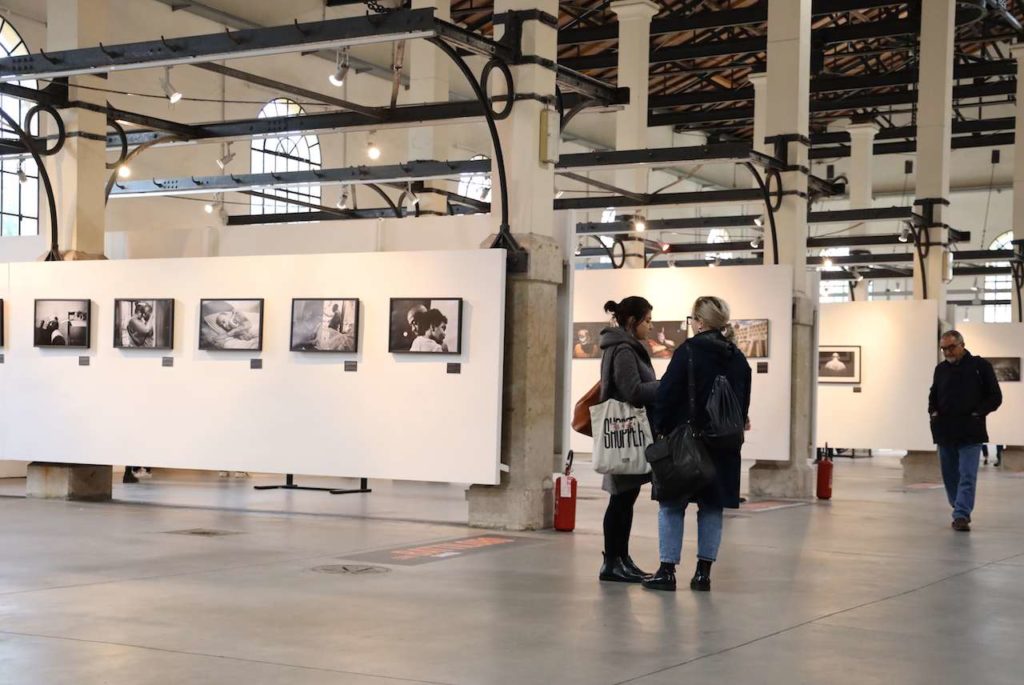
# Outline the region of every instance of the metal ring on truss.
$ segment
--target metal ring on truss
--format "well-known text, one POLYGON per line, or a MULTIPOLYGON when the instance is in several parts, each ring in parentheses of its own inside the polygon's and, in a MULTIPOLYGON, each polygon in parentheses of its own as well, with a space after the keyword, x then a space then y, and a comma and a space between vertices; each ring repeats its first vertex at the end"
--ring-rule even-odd
POLYGON ((24 127, 23 131, 28 132, 31 128, 32 117, 41 112, 46 112, 53 118, 57 126, 57 140, 55 145, 51 148, 44 146, 38 151, 41 156, 51 156, 59 152, 64 146, 66 139, 66 129, 63 120, 55 108, 49 105, 39 103, 32 106, 25 114, 24 127))
MULTIPOLYGON (((506 63, 496 58, 493 58, 486 63, 481 72, 479 81, 482 91, 486 95, 488 91, 489 79, 490 75, 494 68, 498 68, 504 77, 507 85, 505 107, 501 110, 495 113, 491 108, 491 114, 495 120, 502 120, 508 117, 511 113, 514 104, 515 94, 513 77, 510 69, 506 63)), ((492 100, 488 97, 488 109, 492 100)))
MULTIPOLYGON (((768 219, 768 223, 772 241, 772 255, 773 259, 772 264, 779 265, 779 256, 775 212, 778 207, 773 207, 769 190, 764 178, 760 174, 751 162, 744 162, 743 165, 752 174, 762 193, 768 219)), ((776 170, 775 175, 778 179, 778 189, 779 206, 781 206, 782 190, 781 177, 776 170)), ((771 172, 769 172, 768 179, 770 183, 771 172)))
POLYGON ((784 195, 781 175, 778 169, 771 168, 766 172, 765 183, 765 188, 767 193, 771 196, 771 190, 772 180, 774 177, 776 184, 775 201, 772 205, 772 211, 778 211, 781 207, 784 195))
MULTIPOLYGON (((44 261, 60 261, 58 224, 56 202, 55 196, 51 182, 40 152, 35 147, 33 140, 14 118, 9 115, 4 109, 0 107, 0 116, 17 134, 22 144, 33 158, 36 163, 39 176, 43 183, 47 198, 51 229, 50 249, 44 261)), ((60 124, 59 146, 55 149, 59 150, 63 143, 64 136, 63 122, 53 109, 47 106, 41 106, 36 105, 29 113, 36 109, 49 110, 60 124)), ((25 120, 29 120, 28 114, 25 120)))
POLYGON ((129 152, 128 147, 128 142, 126 133, 123 127, 115 120, 112 119, 107 122, 116 132, 118 136, 120 144, 120 151, 117 161, 105 164, 107 169, 115 169, 127 161, 129 152))

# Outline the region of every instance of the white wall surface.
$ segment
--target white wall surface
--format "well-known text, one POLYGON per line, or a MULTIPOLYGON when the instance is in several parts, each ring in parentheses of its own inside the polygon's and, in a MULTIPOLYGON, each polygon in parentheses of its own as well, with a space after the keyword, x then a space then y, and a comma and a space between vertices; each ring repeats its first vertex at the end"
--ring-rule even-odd
POLYGON ((820 305, 819 346, 861 346, 861 392, 855 394, 853 385, 818 384, 817 444, 843 448, 877 448, 933 451, 927 412, 927 400, 933 372, 938 359, 938 312, 934 301, 875 301, 820 305))
MULTIPOLYGON (((722 268, 583 270, 574 272, 573 295, 573 322, 605 321, 603 304, 610 299, 618 301, 633 294, 645 297, 653 304, 654 321, 684 320, 689 314, 697 296, 712 294, 722 297, 729 303, 733 319, 765 318, 770 320, 769 359, 750 360, 753 371, 750 416, 752 425, 743 450, 745 459, 786 460, 789 456, 789 433, 792 323, 792 270, 786 267, 750 266, 722 268), (756 374, 757 361, 768 361, 768 374, 756 374)), ((600 377, 600 360, 572 360, 571 403, 575 403, 600 377)), ((570 448, 582 452, 592 452, 592 440, 571 431, 570 448)), ((655 371, 660 379, 670 360, 654 360, 655 371)))
MULTIPOLYGON (((1011 357, 1024 358, 1024 324, 1013 323, 997 324, 969 323, 959 323, 956 328, 964 335, 967 348, 971 353, 986 357, 1011 357)), ((991 443, 1024 446, 1024 384, 1020 382, 1005 382, 999 384, 1003 395, 1003 403, 999 410, 989 416, 987 423, 991 443)))
POLYGON ((7 295, 6 363, 0 366, 0 458, 107 464, 122 464, 497 484, 500 441, 505 267, 503 250, 454 252, 366 254, 14 264, 0 272, 7 295), (462 355, 429 357, 388 354, 389 297, 465 297, 462 355), (361 300, 360 352, 352 356, 288 352, 292 297, 357 297, 361 300), (202 352, 197 349, 199 299, 265 297, 263 352, 202 352), (174 350, 170 352, 113 349, 113 300, 118 297, 172 297, 176 299, 174 350), (92 302, 92 345, 88 351, 33 348, 33 300, 37 298, 90 298, 92 302), (446 374, 446 362, 462 362, 462 374, 446 374), (359 361, 358 373, 344 372, 345 359, 359 361), (250 370, 250 358, 262 358, 263 369, 250 370), (174 357, 174 368, 162 368, 161 356, 174 357), (90 367, 78 366, 79 354, 90 357, 90 367))

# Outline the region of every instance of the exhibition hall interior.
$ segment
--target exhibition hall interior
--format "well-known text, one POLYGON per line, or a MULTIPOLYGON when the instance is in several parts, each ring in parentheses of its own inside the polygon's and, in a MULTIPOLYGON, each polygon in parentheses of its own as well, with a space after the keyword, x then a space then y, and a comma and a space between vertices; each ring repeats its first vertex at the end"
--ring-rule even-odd
POLYGON ((1020 684, 1024 627, 1024 165, 1023 0, 0 0, 0 684, 503 685, 507 684, 934 683, 1020 684))

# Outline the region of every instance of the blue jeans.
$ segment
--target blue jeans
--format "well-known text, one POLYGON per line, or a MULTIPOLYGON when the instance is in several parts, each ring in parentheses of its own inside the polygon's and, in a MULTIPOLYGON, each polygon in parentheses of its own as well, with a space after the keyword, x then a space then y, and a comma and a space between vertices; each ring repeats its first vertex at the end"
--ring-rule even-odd
MULTIPOLYGON (((684 517, 687 506, 687 501, 678 500, 660 502, 658 518, 660 560, 665 563, 678 564, 681 559, 684 517)), ((722 508, 709 508, 698 504, 697 524, 698 538, 697 558, 711 561, 716 560, 722 536, 724 512, 722 508)))
POLYGON ((942 475, 949 503, 953 508, 953 518, 969 518, 974 506, 981 448, 980 444, 958 446, 952 445, 938 445, 942 475))

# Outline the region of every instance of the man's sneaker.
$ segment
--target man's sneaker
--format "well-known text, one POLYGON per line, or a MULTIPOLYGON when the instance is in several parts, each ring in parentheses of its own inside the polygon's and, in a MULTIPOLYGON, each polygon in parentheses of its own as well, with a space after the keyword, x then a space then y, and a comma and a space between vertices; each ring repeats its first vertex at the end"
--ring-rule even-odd
POLYGON ((967 518, 960 517, 953 520, 951 525, 954 530, 963 532, 970 531, 970 524, 967 518))

